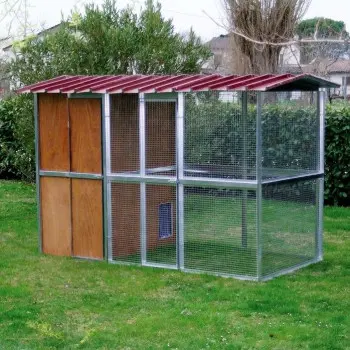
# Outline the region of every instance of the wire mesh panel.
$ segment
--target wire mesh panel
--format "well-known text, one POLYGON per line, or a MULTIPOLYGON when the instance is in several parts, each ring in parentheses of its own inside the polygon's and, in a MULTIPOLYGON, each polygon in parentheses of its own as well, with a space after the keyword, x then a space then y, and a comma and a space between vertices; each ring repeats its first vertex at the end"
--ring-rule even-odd
POLYGON ((147 216, 146 221, 147 243, 147 252, 146 259, 148 263, 154 263, 170 265, 176 265, 177 254, 176 245, 176 186, 152 185, 146 184, 146 210, 147 216))
POLYGON ((317 96, 315 92, 269 92, 263 94, 262 123, 262 156, 263 178, 267 179, 298 175, 316 171, 317 170, 318 150, 317 96))
POLYGON ((317 213, 316 194, 316 180, 291 181, 292 182, 263 185, 262 214, 262 272, 264 276, 313 260, 315 258, 316 250, 317 213))
POLYGON ((111 195, 112 245, 112 259, 118 261, 136 263, 141 263, 141 259, 140 222, 140 184, 118 183, 111 183, 111 195))
POLYGON ((139 173, 139 129, 138 106, 138 94, 119 94, 111 96, 111 117, 110 121, 111 143, 111 172, 114 173, 132 172, 139 173))
POLYGON ((185 176, 237 179, 256 179, 255 167, 256 163, 256 116, 254 95, 249 95, 245 103, 241 92, 202 92, 198 93, 187 93, 185 107, 185 176))
POLYGON ((146 174, 176 176, 176 149, 175 145, 176 141, 175 126, 176 103, 174 102, 154 101, 156 102, 146 102, 146 174))
POLYGON ((186 269, 200 270, 220 274, 231 274, 249 277, 257 277, 257 271, 256 198, 256 192, 248 191, 246 204, 243 190, 224 189, 197 187, 185 187, 184 213, 184 265, 186 269))

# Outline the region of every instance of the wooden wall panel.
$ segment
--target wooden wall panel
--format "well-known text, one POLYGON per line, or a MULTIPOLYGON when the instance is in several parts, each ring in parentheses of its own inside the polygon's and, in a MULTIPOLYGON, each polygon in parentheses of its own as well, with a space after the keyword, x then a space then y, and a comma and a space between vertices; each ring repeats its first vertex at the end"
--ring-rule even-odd
POLYGON ((102 180, 72 179, 72 225, 73 241, 73 256, 81 257, 103 259, 103 224, 102 191, 102 180))
POLYGON ((111 195, 112 215, 112 254, 114 258, 119 257, 126 257, 129 255, 140 254, 140 184, 116 183, 112 183, 111 195))
POLYGON ((119 95, 112 95, 111 100, 111 169, 113 173, 129 171, 135 171, 139 170, 139 131, 138 108, 138 94, 121 94, 119 95))
POLYGON ((40 153, 40 167, 42 170, 61 171, 70 171, 69 140, 69 121, 67 101, 66 95, 58 94, 39 94, 38 102, 39 122, 39 131, 40 139, 39 143, 40 153))
POLYGON ((41 177, 40 181, 41 191, 42 238, 42 244, 43 252, 47 254, 66 256, 71 256, 71 188, 70 179, 65 178, 47 177, 41 177))
POLYGON ((146 168, 153 168, 171 166, 176 165, 176 142, 175 125, 176 104, 173 102, 146 102, 146 168))
POLYGON ((101 132, 101 100, 94 98, 81 98, 77 99, 69 99, 69 107, 71 135, 71 172, 94 173, 102 174, 102 155, 101 132))

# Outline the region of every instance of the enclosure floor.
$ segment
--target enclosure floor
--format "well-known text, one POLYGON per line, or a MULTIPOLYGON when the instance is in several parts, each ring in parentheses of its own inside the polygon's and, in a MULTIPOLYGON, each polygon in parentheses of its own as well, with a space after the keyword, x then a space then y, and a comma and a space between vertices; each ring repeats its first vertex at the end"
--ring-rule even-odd
MULTIPOLYGON (((187 269, 205 271, 210 273, 238 275, 252 277, 257 277, 257 265, 256 206, 256 201, 249 198, 247 202, 247 222, 248 234, 247 247, 242 247, 242 221, 241 217, 242 205, 240 198, 218 197, 205 195, 189 194, 185 201, 184 267, 187 269)), ((262 259, 261 274, 265 276, 313 260, 315 249, 315 229, 316 225, 315 206, 303 203, 272 200, 263 200, 262 236, 262 259)), ((177 262, 176 245, 161 245, 154 249, 147 250, 147 262, 151 263, 176 266, 177 262)), ((141 263, 140 253, 114 259, 124 262, 141 263)))
MULTIPOLYGON (((256 250, 237 247, 229 247, 226 245, 215 245, 196 241, 185 244, 185 252, 184 261, 186 269, 190 269, 204 271, 211 273, 240 275, 253 277, 257 276, 257 259, 256 250)), ((312 260, 313 257, 300 255, 284 254, 271 252, 267 252, 263 255, 262 262, 262 274, 265 276, 272 273, 295 266, 302 263, 312 260)), ((176 245, 166 245, 147 252, 147 263, 174 265, 175 267, 177 263, 176 256, 176 245)), ((141 264, 140 255, 136 254, 125 256, 114 259, 118 261, 141 264)))

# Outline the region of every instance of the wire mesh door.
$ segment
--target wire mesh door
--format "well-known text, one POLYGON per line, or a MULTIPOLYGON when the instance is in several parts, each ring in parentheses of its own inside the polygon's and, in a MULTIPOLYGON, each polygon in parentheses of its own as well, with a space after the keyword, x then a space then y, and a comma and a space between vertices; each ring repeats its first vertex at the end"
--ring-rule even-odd
POLYGON ((176 267, 177 262, 176 217, 176 187, 174 186, 146 184, 146 189, 146 239, 146 264, 169 265, 176 267))
POLYGON ((152 183, 146 181, 145 188, 144 233, 144 242, 143 246, 146 251, 144 264, 149 265, 165 265, 166 267, 177 266, 176 209, 176 177, 177 173, 176 168, 176 121, 175 117, 176 111, 176 103, 173 101, 151 101, 146 101, 145 116, 145 141, 146 139, 145 155, 146 165, 145 178, 152 178, 152 183), (172 186, 167 183, 172 181, 172 186))

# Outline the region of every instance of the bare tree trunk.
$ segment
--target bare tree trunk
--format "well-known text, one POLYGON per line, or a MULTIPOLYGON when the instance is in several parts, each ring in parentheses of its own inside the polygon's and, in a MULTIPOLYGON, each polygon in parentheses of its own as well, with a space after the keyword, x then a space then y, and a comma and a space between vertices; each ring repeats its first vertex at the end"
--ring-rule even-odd
POLYGON ((232 38, 233 72, 237 74, 257 74, 274 73, 278 72, 280 54, 283 46, 266 44, 269 43, 282 43, 293 38, 296 25, 303 16, 311 1, 312 0, 224 0, 231 28, 232 38))

